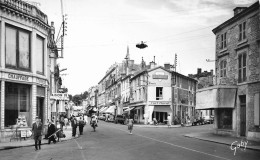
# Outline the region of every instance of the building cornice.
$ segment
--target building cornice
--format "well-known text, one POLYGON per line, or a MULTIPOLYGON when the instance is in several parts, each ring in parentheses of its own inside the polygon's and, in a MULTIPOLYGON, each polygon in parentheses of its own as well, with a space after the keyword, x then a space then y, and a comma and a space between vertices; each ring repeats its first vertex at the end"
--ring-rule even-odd
POLYGON ((236 22, 241 18, 247 15, 252 12, 257 11, 255 10, 259 10, 259 3, 257 0, 257 2, 250 6, 248 8, 234 16, 220 25, 213 29, 212 32, 215 34, 224 28, 235 22, 236 22))

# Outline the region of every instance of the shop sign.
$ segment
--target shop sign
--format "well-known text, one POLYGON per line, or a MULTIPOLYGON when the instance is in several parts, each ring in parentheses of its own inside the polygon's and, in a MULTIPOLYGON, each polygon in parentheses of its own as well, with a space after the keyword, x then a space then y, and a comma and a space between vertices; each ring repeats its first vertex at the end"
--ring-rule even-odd
POLYGON ((59 100, 69 100, 69 97, 67 93, 52 93, 53 94, 49 97, 52 99, 59 100))
POLYGON ((149 105, 171 105, 171 101, 149 101, 149 105))
POLYGON ((36 81, 37 83, 45 85, 46 83, 46 81, 45 80, 40 78, 36 78, 36 81))
POLYGON ((152 75, 153 79, 168 79, 168 75, 152 75))
POLYGON ((13 79, 21 81, 29 81, 29 76, 16 74, 9 73, 8 76, 9 79, 13 79))

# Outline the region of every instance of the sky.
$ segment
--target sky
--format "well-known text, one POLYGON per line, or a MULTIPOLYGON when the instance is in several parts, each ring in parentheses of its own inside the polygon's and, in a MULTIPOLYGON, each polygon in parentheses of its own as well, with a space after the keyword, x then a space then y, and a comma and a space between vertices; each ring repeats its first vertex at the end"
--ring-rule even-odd
MULTIPOLYGON (((212 30, 233 16, 233 9, 238 6, 248 6, 258 0, 62 0, 63 6, 63 13, 67 15, 67 34, 64 41, 64 58, 58 60, 61 69, 68 68, 63 73, 62 78, 64 87, 68 88, 68 92, 73 95, 82 93, 98 83, 105 75, 107 70, 116 62, 121 63, 124 59, 126 55, 128 45, 131 59, 135 60, 135 63, 140 63, 143 57, 147 64, 152 61, 154 56, 157 64, 162 66, 166 63, 174 63, 175 54, 177 54, 177 72, 185 75, 197 73, 197 68, 202 68, 202 71, 209 71, 215 68, 215 62, 206 62, 206 59, 214 60, 215 56, 215 36, 212 30), (149 46, 143 49, 136 48, 136 44, 141 42, 142 40, 149 46)), ((33 2, 38 2, 40 10, 47 14, 49 23, 54 22, 56 30, 56 37, 62 21, 61 0, 33 0, 33 2)))

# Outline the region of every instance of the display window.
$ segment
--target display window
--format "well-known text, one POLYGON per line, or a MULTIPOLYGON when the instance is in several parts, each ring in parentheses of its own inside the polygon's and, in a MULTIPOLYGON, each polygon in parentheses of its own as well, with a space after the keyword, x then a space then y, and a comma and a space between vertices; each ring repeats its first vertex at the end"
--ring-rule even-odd
POLYGON ((6 82, 5 89, 5 128, 11 128, 15 126, 22 127, 27 127, 31 124, 30 121, 30 110, 31 112, 30 103, 30 85, 21 84, 13 83, 6 82))
POLYGON ((226 109, 218 109, 218 128, 221 129, 232 129, 232 113, 233 109, 229 108, 224 108, 226 109))

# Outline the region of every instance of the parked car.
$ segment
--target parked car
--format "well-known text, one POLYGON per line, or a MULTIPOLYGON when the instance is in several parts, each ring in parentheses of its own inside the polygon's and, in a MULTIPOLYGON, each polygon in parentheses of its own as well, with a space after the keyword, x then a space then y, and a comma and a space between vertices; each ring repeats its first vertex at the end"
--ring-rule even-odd
POLYGON ((114 124, 115 123, 118 124, 116 123, 126 124, 126 119, 124 115, 119 115, 115 116, 114 124))
POLYGON ((213 124, 214 120, 215 119, 211 116, 204 116, 203 119, 204 119, 204 123, 207 124, 213 124))
POLYGON ((98 116, 98 119, 101 120, 105 120, 105 116, 106 115, 102 114, 98 116))
POLYGON ((200 118, 194 119, 194 121, 192 123, 193 127, 195 125, 201 125, 205 124, 205 122, 203 118, 201 116, 200 118))

